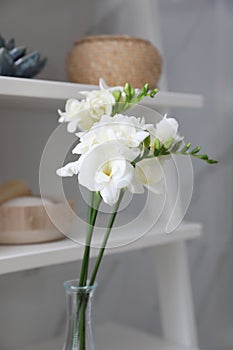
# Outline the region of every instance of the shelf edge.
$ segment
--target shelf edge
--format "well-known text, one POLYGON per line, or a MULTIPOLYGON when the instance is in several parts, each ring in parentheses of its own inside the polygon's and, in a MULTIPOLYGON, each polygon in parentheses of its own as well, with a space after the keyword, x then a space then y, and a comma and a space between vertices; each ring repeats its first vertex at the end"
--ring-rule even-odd
MULTIPOLYGON (((34 98, 50 100, 65 100, 69 98, 82 98, 80 91, 84 91, 96 89, 98 88, 98 86, 54 81, 30 79, 7 77, 0 76, 0 95, 6 97, 34 98)), ((170 107, 193 108, 203 108, 203 95, 160 91, 153 100, 149 97, 144 99, 142 104, 149 107, 170 107)))

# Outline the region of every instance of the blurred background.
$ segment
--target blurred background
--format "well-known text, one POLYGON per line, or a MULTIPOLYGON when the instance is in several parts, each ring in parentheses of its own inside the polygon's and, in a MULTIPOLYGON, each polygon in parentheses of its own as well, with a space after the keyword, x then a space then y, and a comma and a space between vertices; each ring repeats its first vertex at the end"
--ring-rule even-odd
MULTIPOLYGON (((51 80, 66 81, 65 67, 67 54, 77 39, 90 34, 131 34, 146 38, 148 32, 155 32, 154 43, 159 49, 164 61, 163 74, 161 85, 170 91, 203 94, 205 106, 201 109, 171 109, 170 114, 178 119, 181 125, 181 134, 185 134, 187 139, 197 145, 201 144, 206 153, 219 160, 219 165, 211 167, 203 163, 193 161, 195 177, 193 198, 185 219, 203 223, 203 237, 188 243, 188 250, 195 311, 200 347, 207 350, 233 350, 233 344, 233 155, 233 122, 233 72, 232 68, 233 56, 232 34, 233 30, 233 2, 229 0, 158 0, 153 2, 154 20, 147 23, 140 21, 141 1, 135 0, 130 2, 118 0, 46 0, 0 0, 0 33, 8 39, 14 37, 17 43, 40 51, 48 60, 46 67, 38 78, 51 80), (139 10, 137 17, 130 15, 130 7, 136 14, 139 10)), ((60 287, 64 280, 75 277, 80 267, 76 263, 72 263, 0 276, 0 350, 13 350, 59 334, 65 323, 64 289, 60 287)), ((97 321, 114 320, 151 332, 161 333, 155 278, 153 268, 154 253, 152 249, 143 251, 106 257, 99 278, 99 284, 106 286, 99 290, 96 298, 95 317, 97 321)), ((24 118, 24 128, 34 127, 38 132, 38 140, 42 145, 56 126, 57 121, 56 110, 53 119, 35 117, 33 111, 30 119, 24 118)), ((38 162, 40 151, 31 147, 23 153, 30 159, 32 170, 25 175, 34 191, 38 193, 38 162)), ((11 134, 10 143, 17 142, 19 153, 25 145, 20 139, 17 116, 13 115, 7 121, 2 115, 0 128, 8 129, 7 123, 15 124, 15 130, 8 130, 11 134)), ((0 180, 5 180, 4 170, 1 165, 0 180)), ((32 134, 27 141, 32 143, 32 134)), ((2 158, 5 150, 0 150, 2 158)))

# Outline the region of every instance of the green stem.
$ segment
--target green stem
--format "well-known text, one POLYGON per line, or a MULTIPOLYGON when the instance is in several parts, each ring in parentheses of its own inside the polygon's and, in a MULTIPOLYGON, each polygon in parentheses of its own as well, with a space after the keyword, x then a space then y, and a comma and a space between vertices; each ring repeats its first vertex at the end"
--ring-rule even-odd
MULTIPOLYGON (((86 238, 85 248, 83 257, 82 262, 80 277, 79 286, 82 287, 86 286, 87 282, 88 274, 88 269, 90 257, 90 247, 93 234, 94 228, 99 207, 102 199, 99 193, 91 192, 90 195, 90 202, 88 208, 88 230, 86 238)), ((87 303, 84 296, 84 299, 81 294, 79 302, 77 299, 77 303, 79 309, 78 330, 80 350, 85 350, 86 346, 86 307, 87 303)))
POLYGON ((121 192, 118 200, 111 215, 105 235, 103 240, 102 245, 99 251, 92 274, 90 280, 90 286, 92 286, 94 284, 99 267, 102 260, 103 256, 106 246, 109 236, 115 220, 118 210, 120 204, 124 194, 124 190, 121 190, 121 192))
POLYGON ((81 269, 80 276, 79 286, 82 287, 86 285, 88 273, 89 260, 90 252, 90 247, 96 219, 98 213, 98 209, 102 199, 99 193, 93 192, 91 192, 91 196, 90 201, 88 212, 88 230, 86 238, 85 248, 83 256, 81 269))
POLYGON ((78 330, 79 334, 79 342, 80 350, 85 350, 86 348, 86 324, 85 326, 86 320, 86 306, 85 297, 84 300, 81 301, 80 311, 79 320, 78 330))

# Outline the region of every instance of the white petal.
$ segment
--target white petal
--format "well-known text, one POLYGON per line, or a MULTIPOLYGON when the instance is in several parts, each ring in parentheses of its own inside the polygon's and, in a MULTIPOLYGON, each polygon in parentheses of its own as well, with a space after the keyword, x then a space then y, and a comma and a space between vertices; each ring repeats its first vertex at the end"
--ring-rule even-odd
POLYGON ((156 129, 155 136, 163 143, 167 142, 169 139, 173 138, 175 139, 177 134, 178 128, 178 122, 173 118, 166 118, 166 115, 160 122, 156 124, 156 129))
POLYGON ((100 171, 99 170, 96 174, 95 178, 96 184, 96 191, 100 191, 103 187, 103 183, 108 183, 110 179, 109 176, 108 176, 104 173, 100 171))
POLYGON ((56 172, 58 176, 65 177, 70 177, 74 175, 77 175, 79 170, 80 164, 80 160, 73 162, 67 164, 63 167, 57 170, 56 172))
POLYGON ((62 114, 58 120, 59 123, 63 123, 65 120, 65 118, 62 114))
POLYGON ((65 115, 64 117, 65 112, 64 114, 59 108, 57 111, 60 117, 58 121, 60 122, 64 122, 65 120, 65 115))
POLYGON ((112 177, 116 187, 119 188, 123 188, 128 187, 131 183, 134 176, 134 168, 130 163, 125 161, 125 159, 123 160, 116 160, 113 165, 112 168, 112 177))
POLYGON ((176 119, 172 118, 168 118, 166 119, 169 123, 174 129, 175 131, 176 129, 176 133, 177 132, 179 124, 178 123, 176 119))
POLYGON ((92 92, 90 91, 79 91, 79 93, 85 96, 90 96, 88 95, 92 92))
MULTIPOLYGON (((80 184, 88 188, 89 190, 94 191, 99 190, 99 185, 96 181, 96 175, 100 170, 102 168, 109 162, 115 160, 122 160, 130 162, 135 159, 135 153, 123 145, 116 142, 107 142, 95 146, 90 150, 82 156, 82 165, 81 165, 78 179, 80 184)), ((125 171, 121 174, 122 178, 118 178, 120 173, 115 175, 115 186, 119 186, 116 184, 121 181, 124 176, 127 177, 127 172, 125 171)), ((128 172, 128 168, 124 168, 127 170, 128 172)))
POLYGON ((72 98, 71 98, 67 100, 65 107, 66 112, 71 111, 73 111, 77 109, 80 105, 80 101, 76 99, 72 98))
POLYGON ((67 131, 70 133, 74 133, 76 131, 78 123, 77 119, 74 119, 70 121, 67 126, 67 131))
POLYGON ((108 86, 102 77, 101 79, 100 77, 99 82, 99 86, 101 90, 108 90, 109 87, 108 86))
POLYGON ((138 193, 136 194, 144 193, 144 189, 143 185, 139 182, 136 176, 136 175, 135 173, 132 179, 132 180, 128 186, 128 190, 132 193, 138 193))
POLYGON ((119 198, 120 193, 120 189, 119 189, 115 187, 111 184, 109 184, 103 188, 100 192, 101 195, 105 203, 106 203, 111 206, 115 204, 119 198))
POLYGON ((151 191, 155 193, 162 193, 163 191, 164 184, 163 177, 163 173, 161 165, 158 159, 157 158, 154 158, 150 159, 144 159, 136 164, 136 172, 138 181, 146 187, 151 191))
POLYGON ((148 135, 149 137, 149 133, 145 131, 140 131, 136 133, 137 140, 138 140, 140 144, 143 140, 144 142, 144 140, 148 135))

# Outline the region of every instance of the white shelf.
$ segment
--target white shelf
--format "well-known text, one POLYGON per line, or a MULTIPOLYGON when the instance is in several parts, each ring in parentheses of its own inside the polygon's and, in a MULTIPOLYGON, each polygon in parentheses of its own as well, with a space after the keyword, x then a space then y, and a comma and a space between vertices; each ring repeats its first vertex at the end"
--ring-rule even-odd
MULTIPOLYGON (((41 267, 80 260, 82 258, 83 246, 77 244, 68 239, 60 241, 40 244, 26 245, 6 245, 0 246, 0 274, 3 274, 31 269, 41 267)), ((189 223, 183 222, 172 234, 156 233, 150 232, 142 238, 130 244, 117 248, 106 249, 106 255, 136 250, 154 246, 169 243, 180 240, 191 239, 200 236, 202 228, 200 223, 189 223)), ((96 249, 92 249, 92 257, 96 257, 98 250, 96 249)))
MULTIPOLYGON (((108 325, 97 326, 95 333, 96 333, 95 340, 96 346, 96 350, 160 350, 199 350, 197 349, 184 347, 179 345, 176 345, 166 341, 154 336, 143 333, 143 332, 119 325, 111 323, 106 324, 108 325)), ((59 337, 59 338, 25 348, 20 350, 53 350, 62 349, 64 337, 59 337)))
MULTIPOLYGON (((61 82, 41 80, 6 77, 0 77, 0 101, 8 103, 14 98, 14 103, 21 102, 25 103, 25 99, 27 100, 25 105, 30 106, 30 101, 33 108, 35 105, 35 100, 43 99, 43 104, 39 106, 48 107, 48 104, 52 106, 56 109, 58 109, 57 100, 65 100, 69 98, 80 98, 83 96, 78 93, 84 90, 91 90, 96 88, 96 86, 61 82)), ((200 95, 169 92, 164 92, 162 91, 158 93, 154 99, 146 98, 143 101, 143 105, 153 107, 173 107, 196 108, 201 108, 203 105, 203 97, 200 95)))

